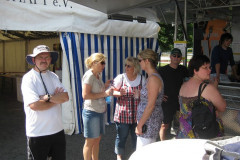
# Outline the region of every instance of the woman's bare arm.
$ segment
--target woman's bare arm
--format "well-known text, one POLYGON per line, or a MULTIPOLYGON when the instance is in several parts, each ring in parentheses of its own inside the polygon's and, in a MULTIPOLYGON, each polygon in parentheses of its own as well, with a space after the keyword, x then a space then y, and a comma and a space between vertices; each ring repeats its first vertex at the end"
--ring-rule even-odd
POLYGON ((225 100, 220 93, 216 87, 212 84, 208 84, 205 90, 203 91, 202 96, 207 99, 211 102, 212 102, 214 106, 215 106, 217 111, 221 112, 225 111, 226 107, 226 102, 225 100))

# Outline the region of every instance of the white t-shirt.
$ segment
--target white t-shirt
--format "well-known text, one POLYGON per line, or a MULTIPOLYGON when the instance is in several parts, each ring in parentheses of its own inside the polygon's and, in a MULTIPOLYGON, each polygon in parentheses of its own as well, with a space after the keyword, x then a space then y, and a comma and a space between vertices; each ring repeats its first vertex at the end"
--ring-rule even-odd
MULTIPOLYGON (((82 79, 82 85, 87 84, 91 86, 92 88, 91 92, 94 93, 100 93, 105 91, 105 85, 102 80, 100 75, 99 79, 93 74, 91 69, 89 69, 84 75, 82 79)), ((93 99, 95 100, 89 99, 85 100, 84 103, 84 109, 90 110, 95 112, 102 113, 106 111, 106 103, 105 98, 100 98, 98 99, 93 99)))
MULTIPOLYGON (((47 110, 39 111, 35 111, 30 108, 29 105, 35 102, 39 101, 41 95, 46 95, 46 91, 45 91, 43 83, 40 77, 40 73, 32 69, 27 73, 23 76, 22 83, 21 87, 23 96, 24 104, 24 109, 26 117, 26 135, 30 137, 35 137, 54 134, 62 130, 63 130, 62 119, 62 110, 60 104, 54 106, 47 110)), ((54 92, 57 87, 64 88, 57 75, 50 71, 45 72, 47 73, 42 73, 42 77, 48 91, 50 95, 54 94, 54 92)), ((65 88, 63 92, 66 92, 65 88)))
MULTIPOLYGON (((124 73, 119 75, 114 79, 114 80, 113 84, 116 89, 120 89, 120 86, 121 88, 123 82, 128 86, 135 87, 139 85, 141 81, 141 76, 139 73, 134 81, 130 81, 127 76, 126 73, 124 73)), ((142 76, 142 87, 146 82, 146 80, 144 76, 142 76)))

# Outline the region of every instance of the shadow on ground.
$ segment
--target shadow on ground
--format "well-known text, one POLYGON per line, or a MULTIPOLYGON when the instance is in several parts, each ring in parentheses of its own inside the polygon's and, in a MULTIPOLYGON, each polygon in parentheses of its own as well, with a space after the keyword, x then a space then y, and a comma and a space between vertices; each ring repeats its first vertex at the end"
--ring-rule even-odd
MULTIPOLYGON (((0 97, 0 156, 0 160, 27 160, 26 153, 26 146, 25 125, 25 116, 23 108, 23 104, 16 100, 16 96, 6 95, 1 94, 0 97)), ((100 146, 99 160, 113 160, 117 158, 114 152, 114 147, 116 132, 114 123, 110 125, 106 126, 106 134, 102 138, 100 146)), ((84 143, 84 138, 82 134, 67 136, 66 134, 67 148, 67 160, 83 160, 82 150, 84 143)), ((130 145, 131 147, 130 141, 130 137, 129 137, 126 145, 127 147, 125 158, 127 160, 131 153, 130 145)))

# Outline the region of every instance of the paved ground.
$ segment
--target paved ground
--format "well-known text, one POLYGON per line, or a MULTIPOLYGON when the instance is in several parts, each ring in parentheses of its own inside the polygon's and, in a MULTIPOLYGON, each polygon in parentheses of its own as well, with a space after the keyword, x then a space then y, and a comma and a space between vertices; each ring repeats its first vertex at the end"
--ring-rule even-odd
MULTIPOLYGON (((3 90, 0 86, 0 160, 26 160, 26 147, 25 124, 25 115, 23 109, 23 104, 16 100, 16 93, 10 90, 3 90)), ((99 160, 115 160, 116 156, 114 152, 114 144, 116 133, 114 124, 110 124, 112 125, 106 126, 106 133, 103 137, 100 146, 100 151, 99 160)), ((70 136, 66 135, 67 147, 67 160, 83 160, 82 151, 83 146, 84 142, 84 139, 82 135, 74 135, 70 136)), ((239 125, 236 121, 234 117, 236 117, 238 112, 233 110, 227 110, 222 117, 225 123, 225 129, 226 135, 234 136, 239 135, 240 131, 239 125)), ((126 145, 126 153, 125 160, 130 156, 132 152, 130 148, 131 144, 130 143, 130 138, 129 138, 126 145)), ((237 106, 233 106, 240 108, 238 104, 232 103, 237 106)), ((232 106, 232 104, 229 100, 228 105, 232 106)), ((234 93, 236 95, 240 95, 238 94, 234 93)))
MULTIPOLYGON (((26 147, 25 124, 25 115, 23 109, 23 104, 16 100, 16 96, 2 95, 0 93, 0 160, 26 160, 26 147)), ((116 133, 115 130, 115 126, 116 125, 112 124, 106 127, 106 133, 103 137, 100 146, 100 151, 99 160, 113 160, 117 158, 114 152, 114 142, 116 133)), ((84 139, 82 135, 74 135, 70 136, 66 135, 67 147, 67 160, 83 160, 82 151, 83 146, 84 142, 84 139)), ((128 147, 126 153, 125 159, 129 159, 127 158, 131 155, 130 147, 128 147)), ((127 142, 127 146, 131 146, 130 145, 130 137, 127 142)))

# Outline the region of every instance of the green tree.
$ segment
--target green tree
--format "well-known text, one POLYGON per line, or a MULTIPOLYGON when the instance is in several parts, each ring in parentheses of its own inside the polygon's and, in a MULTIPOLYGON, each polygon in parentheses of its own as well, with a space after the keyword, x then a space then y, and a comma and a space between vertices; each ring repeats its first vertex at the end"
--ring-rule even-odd
MULTIPOLYGON (((162 51, 170 51, 174 46, 174 40, 173 42, 174 36, 174 26, 171 25, 171 24, 157 23, 159 24, 161 28, 158 34, 158 38, 161 50, 162 51)), ((188 37, 187 44, 187 48, 192 48, 193 46, 193 24, 189 23, 191 24, 187 24, 187 33, 188 37)), ((177 40, 179 41, 183 41, 184 39, 184 34, 182 30, 182 25, 179 25, 178 28, 177 40)))

